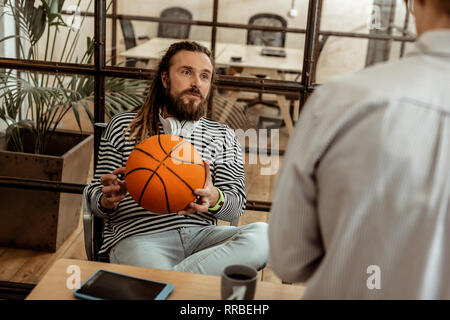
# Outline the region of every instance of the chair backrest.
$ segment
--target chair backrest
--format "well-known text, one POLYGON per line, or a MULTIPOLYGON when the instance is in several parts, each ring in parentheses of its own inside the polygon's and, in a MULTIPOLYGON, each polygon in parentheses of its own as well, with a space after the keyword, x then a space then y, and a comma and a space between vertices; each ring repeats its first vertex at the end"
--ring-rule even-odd
MULTIPOLYGON (((88 260, 93 261, 109 262, 109 257, 106 255, 99 255, 98 253, 101 247, 103 240, 103 232, 104 218, 107 216, 101 216, 97 215, 91 210, 90 203, 87 192, 87 187, 84 188, 83 195, 82 209, 83 211, 83 224, 85 243, 85 247, 86 253, 88 260)), ((98 149, 100 142, 100 137, 103 133, 106 127, 106 123, 94 123, 94 129, 97 133, 94 148, 98 149)), ((98 161, 94 161, 95 163, 98 161)))
MULTIPOLYGON (((264 46, 281 47, 285 47, 285 32, 277 31, 250 30, 249 30, 248 29, 247 36, 247 44, 264 46)), ((287 26, 287 21, 282 17, 278 15, 274 14, 264 13, 253 15, 249 20, 249 24, 254 25, 285 27, 287 26)))
POLYGON ((212 120, 214 120, 227 125, 234 130, 241 129, 245 131, 250 128, 253 128, 257 125, 251 121, 248 114, 247 109, 247 104, 243 102, 239 102, 234 99, 224 96, 217 92, 214 92, 213 101, 213 110, 212 120))
MULTIPOLYGON (((191 25, 178 24, 164 23, 159 23, 158 30, 158 37, 172 38, 181 39, 188 39, 189 37, 190 29, 191 25)), ((181 20, 192 20, 192 14, 187 10, 183 8, 179 7, 171 7, 163 10, 160 16, 162 18, 173 18, 181 20)))
MULTIPOLYGON (((123 35, 126 50, 130 49, 136 46, 137 45, 137 41, 135 35, 134 28, 131 20, 125 19, 119 19, 123 35)), ((136 66, 136 60, 134 59, 128 59, 127 57, 126 62, 126 67, 130 67, 132 68, 136 66)))
POLYGON ((125 19, 119 19, 123 35, 126 50, 130 49, 136 46, 137 44, 133 25, 131 20, 125 19))

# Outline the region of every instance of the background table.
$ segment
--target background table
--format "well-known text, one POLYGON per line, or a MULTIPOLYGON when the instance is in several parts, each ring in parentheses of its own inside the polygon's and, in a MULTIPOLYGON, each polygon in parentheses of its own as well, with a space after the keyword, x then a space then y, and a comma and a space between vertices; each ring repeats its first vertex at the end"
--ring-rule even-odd
MULTIPOLYGON (((99 269, 104 269, 146 279, 174 284, 174 290, 168 298, 170 300, 220 300, 220 277, 181 272, 145 268, 80 260, 60 259, 55 262, 50 268, 45 275, 28 296, 26 300, 70 300, 77 299, 72 295, 73 290, 67 288, 67 280, 71 275, 71 273, 67 273, 68 267, 72 265, 78 266, 81 271, 81 284, 92 274, 99 269)), ((295 300, 300 299, 304 292, 305 286, 278 284, 268 282, 258 281, 256 289, 255 300, 295 300)))
MULTIPOLYGON (((148 68, 154 68, 171 44, 176 42, 183 41, 181 39, 165 38, 160 38, 156 37, 149 40, 135 47, 125 51, 120 54, 122 56, 127 58, 142 59, 148 59, 149 61, 148 68)), ((220 43, 216 43, 216 52, 215 56, 218 57, 226 47, 226 44, 220 43)), ((210 42, 202 41, 195 41, 209 49, 210 49, 210 42)))

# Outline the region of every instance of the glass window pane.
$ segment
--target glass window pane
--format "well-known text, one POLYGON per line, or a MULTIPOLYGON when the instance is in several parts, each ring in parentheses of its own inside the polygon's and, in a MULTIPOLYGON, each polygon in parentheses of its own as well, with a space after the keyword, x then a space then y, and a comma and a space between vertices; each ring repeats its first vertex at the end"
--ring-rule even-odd
POLYGON ((143 104, 150 85, 150 80, 128 79, 121 78, 105 77, 105 119, 107 120, 118 113, 130 111, 143 104))
POLYGON ((367 39, 352 38, 344 37, 329 37, 324 45, 318 60, 316 71, 316 83, 322 83, 334 76, 351 72, 357 71, 363 68, 365 64, 368 41, 367 39))
MULTIPOLYGON (((359 1, 343 0, 338 2, 333 0, 324 0, 321 21, 321 31, 340 32, 398 37, 403 35, 414 39, 415 33, 414 19, 408 13, 403 0, 365 0, 359 1)), ((391 41, 387 40, 366 39, 359 37, 330 36, 323 45, 319 58, 316 71, 316 83, 322 83, 334 76, 356 71, 384 61, 392 61, 398 59, 411 49, 412 42, 391 41)))
MULTIPOLYGON (((117 10, 118 14, 143 16, 154 17, 159 17, 165 9, 176 7, 185 9, 192 14, 192 20, 210 21, 212 20, 213 0, 192 0, 188 1, 182 0, 170 0, 166 1, 154 0, 134 0, 131 2, 127 0, 117 0, 118 9, 117 10)), ((156 30, 154 30, 156 35, 156 30)))
MULTIPOLYGON (((107 57, 111 59, 114 53, 111 48, 116 47, 116 63, 124 66, 140 68, 154 68, 157 61, 172 42, 182 39, 187 39, 201 42, 210 47, 211 35, 211 27, 198 25, 161 23, 148 21, 147 19, 162 17, 178 20, 192 20, 209 21, 212 17, 212 1, 191 1, 187 3, 180 1, 163 2, 154 0, 134 1, 131 7, 128 1, 117 1, 117 15, 137 16, 137 19, 118 19, 116 27, 116 40, 112 39, 111 19, 108 19, 107 34, 107 57), (173 39, 172 41, 168 40, 158 40, 158 38, 173 39), (125 62, 127 58, 129 62, 125 62)), ((107 64, 113 64, 112 58, 107 64)))
POLYGON ((82 12, 93 11, 94 0, 65 1, 62 7, 58 7, 58 2, 54 2, 55 6, 48 9, 39 2, 20 0, 15 7, 15 0, 8 0, 2 3, 2 22, 4 31, 0 39, 9 39, 0 43, 0 52, 3 57, 60 62, 87 64, 92 64, 94 25, 93 17, 86 17, 82 12), (16 26, 20 31, 16 35, 16 26), (32 12, 28 16, 25 12, 32 12))
POLYGON ((75 75, 57 75, 38 72, 20 71, 8 69, 0 69, 0 122, 3 128, 9 127, 12 129, 17 127, 30 129, 34 136, 41 137, 42 142, 28 148, 36 148, 41 153, 45 153, 45 149, 50 146, 44 144, 48 132, 52 132, 53 128, 62 129, 80 130, 79 126, 85 131, 91 131, 92 125, 91 119, 93 114, 94 86, 94 77, 75 75))
MULTIPOLYGON (((292 28, 300 28, 304 29, 306 27, 308 0, 280 1, 275 2, 270 0, 248 0, 244 1, 238 0, 220 0, 219 3, 218 21, 226 23, 249 24, 251 17, 256 16, 254 15, 265 13, 279 16, 286 21, 287 27, 292 28)), ((257 24, 263 23, 260 20, 257 24)))
POLYGON ((227 42, 226 33, 238 33, 242 30, 227 28, 218 28, 216 50, 216 66, 222 68, 224 74, 239 76, 249 77, 268 78, 278 80, 299 81, 303 60, 303 54, 304 34, 299 34, 289 33, 288 37, 294 47, 287 47, 283 48, 273 47, 268 47, 260 45, 250 45, 245 42, 238 43, 234 42, 227 42))
MULTIPOLYGON (((116 65, 134 68, 143 68, 154 69, 165 52, 172 43, 183 40, 182 39, 166 38, 140 36, 136 36, 137 39, 135 43, 129 44, 124 38, 120 24, 117 29, 116 48, 116 65)), ((211 31, 211 27, 196 26, 196 29, 202 29, 202 33, 210 35, 209 36, 208 40, 203 37, 199 39, 191 37, 188 39, 200 42, 209 49, 211 45, 210 39, 211 31)), ((112 59, 113 51, 110 49, 113 47, 110 35, 111 33, 109 29, 107 32, 107 65, 113 65, 112 59)), ((137 35, 144 34, 138 30, 144 30, 149 25, 156 25, 156 23, 150 22, 135 23, 133 20, 133 25, 137 35)))
MULTIPOLYGON (((245 89, 238 92, 220 88, 214 93, 213 100, 213 110, 212 119, 221 123, 227 124, 234 131, 243 151, 244 163, 246 167, 246 179, 250 174, 253 180, 261 176, 276 176, 281 165, 281 161, 278 157, 280 151, 286 148, 289 137, 288 130, 283 121, 283 117, 279 107, 259 104, 250 104, 254 100, 255 92, 245 91, 245 89), (249 165, 254 167, 250 170, 249 165)), ((251 194, 247 195, 249 200, 257 200, 270 201, 271 199, 263 198, 268 194, 264 192, 264 197, 262 198, 251 194)), ((264 98, 276 103, 277 95, 273 94, 264 94, 264 98)), ((288 102, 297 105, 298 97, 294 96, 288 102)))
POLYGON ((213 98, 212 105, 212 119, 228 125, 233 129, 240 129, 244 130, 253 129, 257 130, 264 129, 267 135, 273 129, 278 129, 280 137, 287 137, 292 132, 293 126, 299 115, 299 104, 300 98, 298 93, 263 93, 247 90, 245 88, 233 89, 219 87, 213 98))
MULTIPOLYGON (((30 120, 30 125, 34 126, 38 123, 43 127, 43 122, 48 121, 52 126, 56 125, 58 129, 79 130, 80 124, 83 132, 93 132, 92 124, 94 111, 94 77, 79 75, 57 75, 34 72, 0 69, 0 102, 2 107, 0 111, 0 127, 5 128, 9 125, 25 120, 30 120)), ((105 81, 105 118, 107 119, 120 112, 129 111, 143 104, 149 85, 149 80, 128 79, 107 77, 105 81)))
MULTIPOLYGON (((357 1, 349 0, 323 0, 321 20, 321 30, 346 32, 365 33, 370 33, 370 30, 377 29, 386 31, 390 25, 391 30, 394 35, 401 35, 403 30, 406 11, 406 7, 403 0, 361 0, 357 1)), ((408 31, 414 34, 415 32, 413 19, 409 19, 408 31)))

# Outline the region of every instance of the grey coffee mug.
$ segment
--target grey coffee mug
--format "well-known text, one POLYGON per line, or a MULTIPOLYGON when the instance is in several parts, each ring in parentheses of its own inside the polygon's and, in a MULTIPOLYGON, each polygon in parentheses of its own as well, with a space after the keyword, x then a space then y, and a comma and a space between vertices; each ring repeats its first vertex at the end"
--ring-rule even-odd
POLYGON ((225 268, 222 274, 221 279, 221 296, 223 300, 253 300, 254 298, 257 280, 257 270, 249 266, 243 265, 230 265, 225 268))

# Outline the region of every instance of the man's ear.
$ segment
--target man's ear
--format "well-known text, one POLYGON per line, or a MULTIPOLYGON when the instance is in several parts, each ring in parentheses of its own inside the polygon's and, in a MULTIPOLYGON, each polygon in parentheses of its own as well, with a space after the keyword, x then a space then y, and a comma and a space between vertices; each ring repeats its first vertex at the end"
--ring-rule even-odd
POLYGON ((163 71, 161 74, 161 80, 164 87, 165 88, 167 88, 167 72, 163 71))

